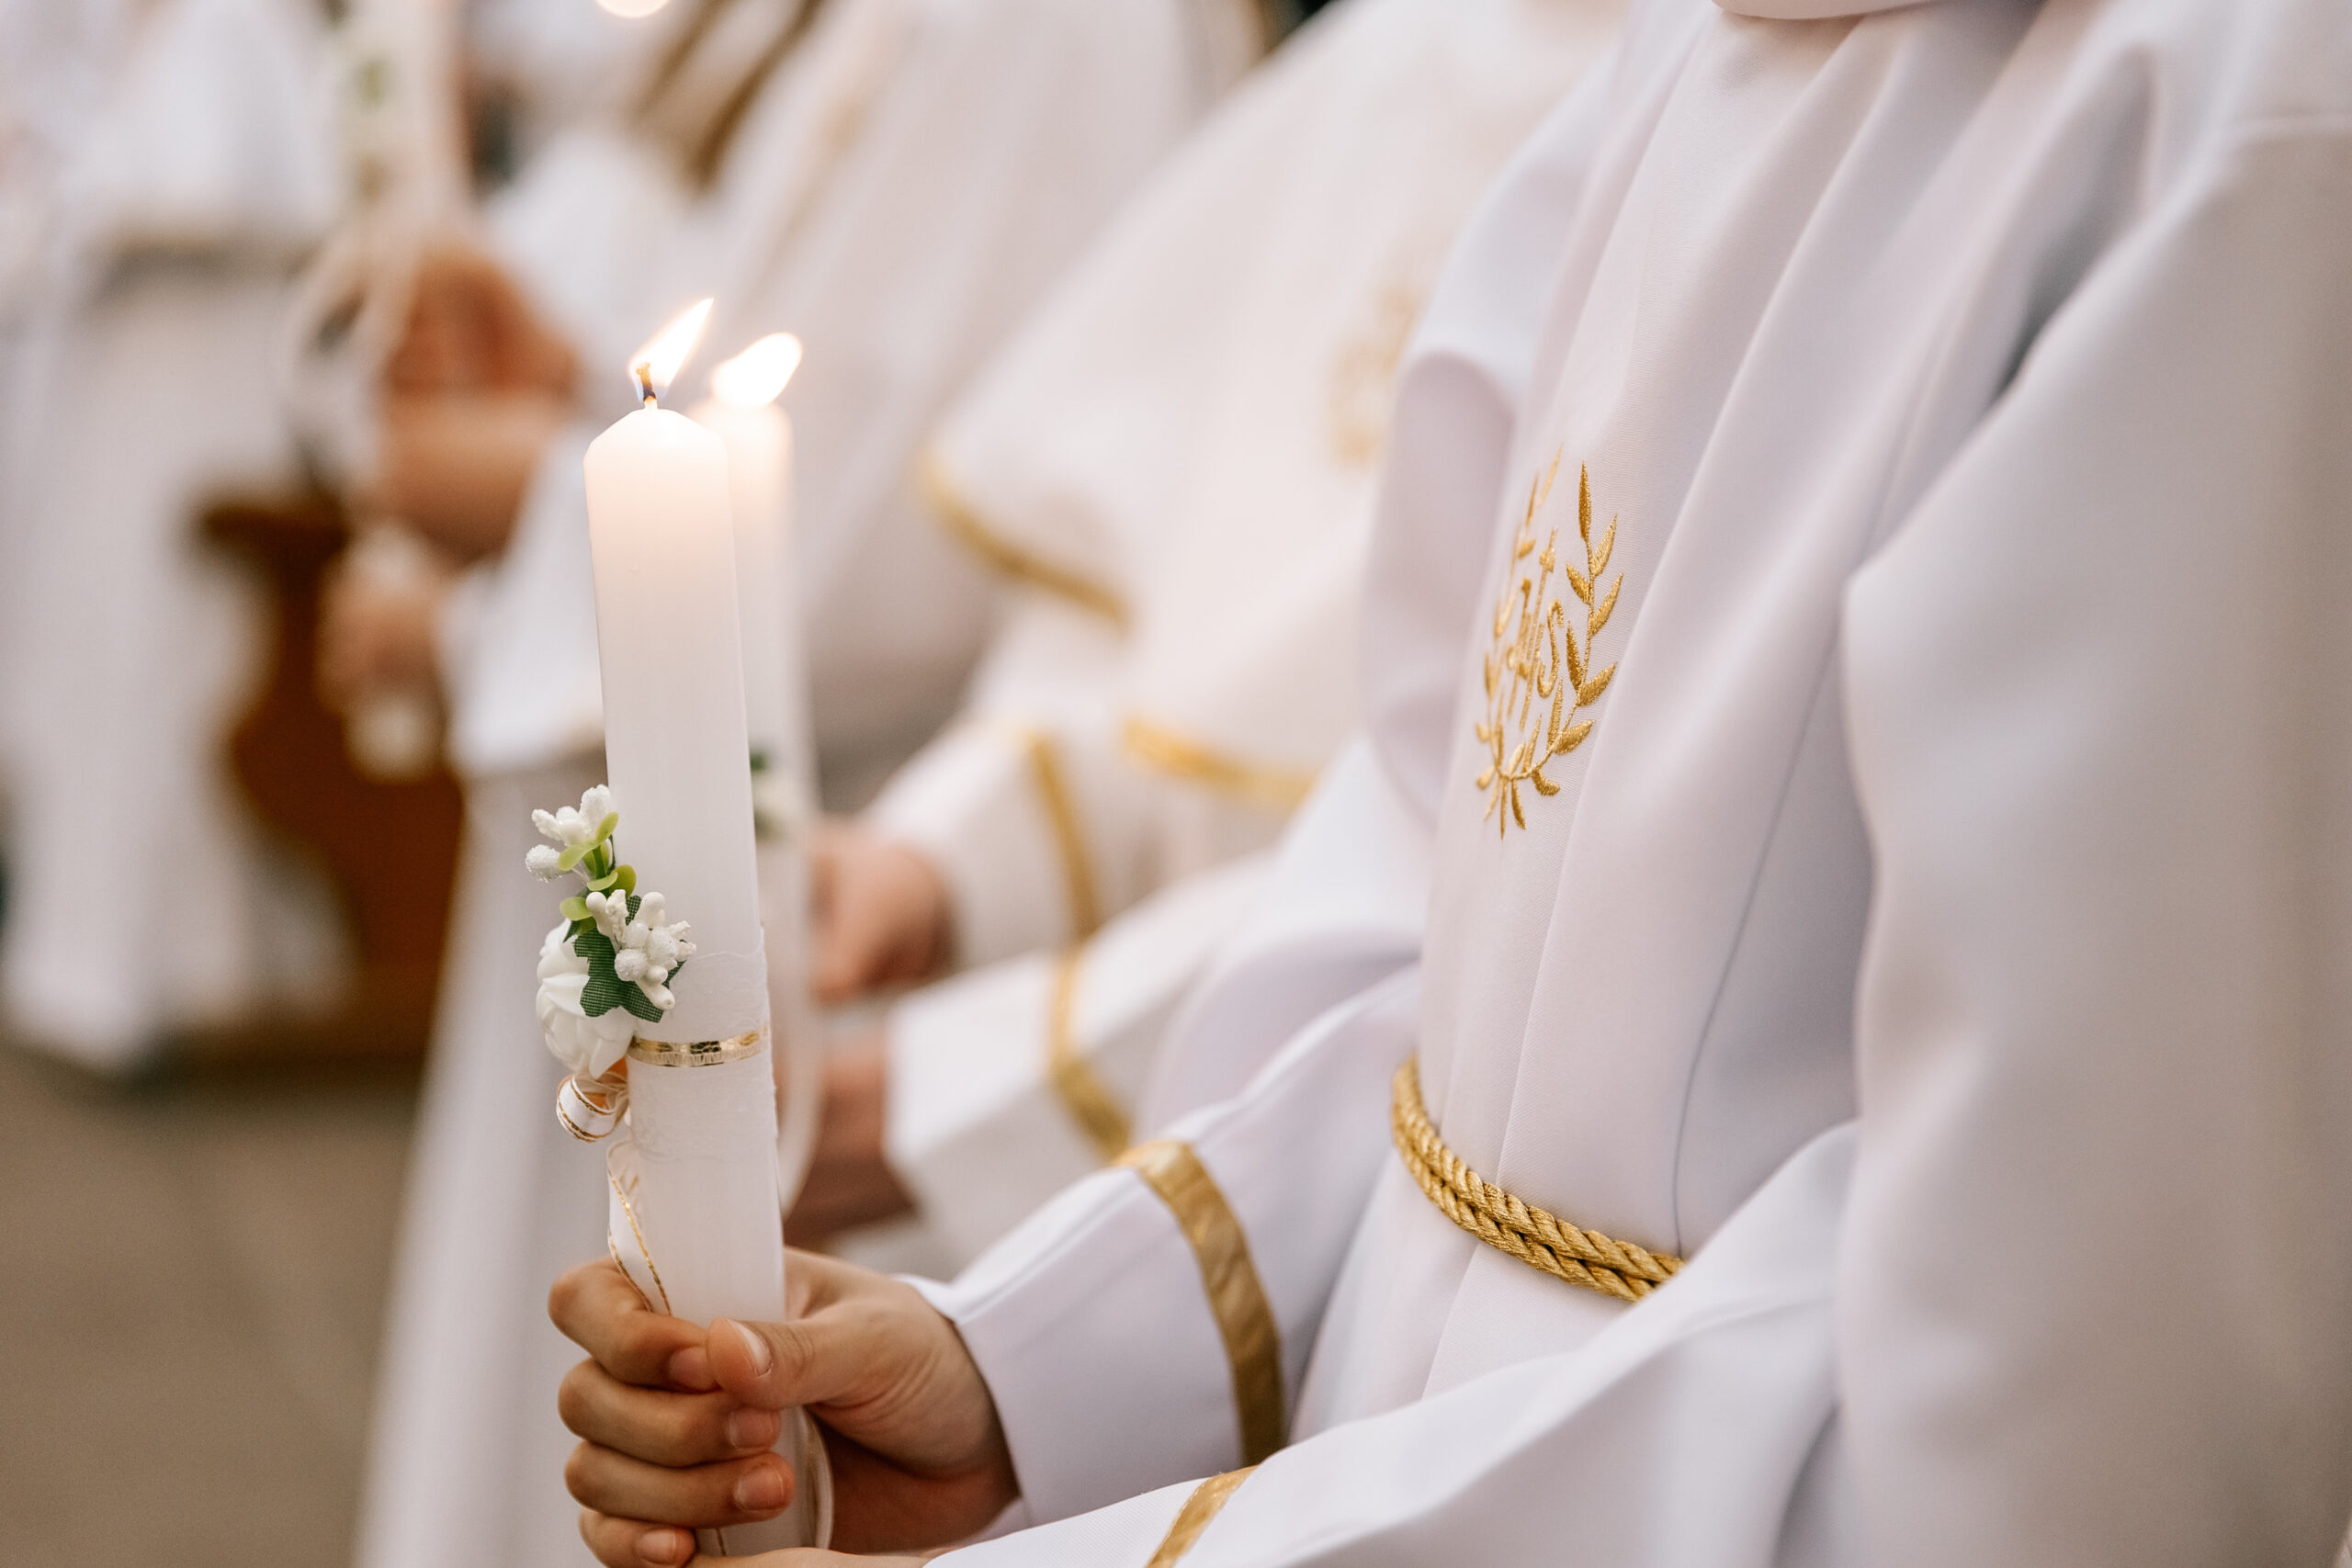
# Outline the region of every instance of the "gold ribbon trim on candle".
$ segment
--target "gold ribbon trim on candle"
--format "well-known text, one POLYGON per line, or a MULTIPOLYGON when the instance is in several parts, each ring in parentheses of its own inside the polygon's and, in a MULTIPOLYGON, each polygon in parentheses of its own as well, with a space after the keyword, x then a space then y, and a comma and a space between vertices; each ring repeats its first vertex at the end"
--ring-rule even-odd
POLYGON ((646 1244, 639 1223, 626 1190, 608 1167, 608 1183, 626 1217, 639 1254, 659 1303, 649 1297, 626 1261, 620 1255, 608 1224, 607 1229, 608 1251, 648 1308, 671 1315, 670 1302, 646 1244))
POLYGON ((1235 757, 1159 722, 1130 713, 1123 726, 1122 743, 1129 757, 1143 766, 1231 795, 1261 807, 1285 814, 1295 809, 1311 791, 1317 776, 1313 771, 1255 763, 1235 757))
POLYGON ((687 1043, 656 1042, 634 1038, 627 1052, 629 1061, 658 1067, 718 1066, 749 1059, 768 1047, 769 1027, 764 1025, 723 1041, 687 1043))
POLYGON ((1482 1179, 1448 1148, 1428 1117, 1419 1087, 1417 1055, 1399 1067, 1392 1082, 1392 1138, 1408 1171, 1435 1206, 1450 1220, 1483 1242, 1558 1280, 1630 1303, 1636 1302, 1681 1269, 1682 1259, 1576 1226, 1482 1179))
POLYGON ((1051 981, 1047 1021, 1048 1080, 1054 1093, 1106 1164, 1118 1159, 1130 1145, 1131 1122, 1085 1058, 1075 1026, 1075 1003, 1084 943, 1065 947, 1056 961, 1051 981))
POLYGON ((1117 1163, 1136 1172, 1172 1212, 1195 1256, 1211 1311, 1229 1359, 1241 1452, 1245 1464, 1255 1465, 1283 1446, 1287 1430, 1279 1328, 1253 1262, 1245 1233, 1214 1179, 1190 1145, 1174 1140, 1158 1140, 1128 1150, 1117 1163))
POLYGON ((1170 1529, 1147 1564, 1147 1568, 1170 1568, 1186 1555, 1239 1486, 1255 1472, 1255 1464, 1204 1480, 1187 1497, 1170 1529))
POLYGON ((1129 613, 1122 596, 1114 590, 1072 570, 1046 560, 1010 539, 985 521, 947 474, 936 451, 926 454, 918 466, 918 488, 949 532, 1000 572, 1102 616, 1123 629, 1129 622, 1129 613))
POLYGON ((1052 737, 1045 731, 1027 726, 1015 726, 1014 729, 1024 749, 1037 795, 1054 838, 1063 874, 1072 940, 1082 942, 1092 935, 1101 924, 1101 904, 1091 855, 1075 802, 1052 737))

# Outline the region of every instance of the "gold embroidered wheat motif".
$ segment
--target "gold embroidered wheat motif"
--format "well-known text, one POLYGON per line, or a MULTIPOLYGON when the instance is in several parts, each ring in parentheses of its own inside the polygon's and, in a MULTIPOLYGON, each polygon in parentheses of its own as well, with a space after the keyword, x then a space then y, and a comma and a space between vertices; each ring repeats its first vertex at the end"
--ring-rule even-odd
POLYGON ((1590 735, 1594 720, 1577 716, 1605 693, 1618 666, 1591 669, 1595 643, 1616 608, 1623 573, 1602 584, 1618 530, 1615 515, 1595 539, 1589 471, 1580 467, 1577 523, 1583 567, 1560 560, 1556 528, 1536 548, 1534 518, 1548 498, 1560 464, 1556 454, 1548 470, 1532 483, 1492 624, 1492 645, 1483 660, 1485 707, 1475 731, 1488 758, 1476 785, 1488 796, 1486 814, 1497 819, 1498 835, 1526 825, 1521 784, 1548 797, 1561 787, 1544 773, 1547 763, 1576 750, 1590 735), (1555 572, 1563 577, 1583 613, 1572 617, 1554 584, 1555 572))

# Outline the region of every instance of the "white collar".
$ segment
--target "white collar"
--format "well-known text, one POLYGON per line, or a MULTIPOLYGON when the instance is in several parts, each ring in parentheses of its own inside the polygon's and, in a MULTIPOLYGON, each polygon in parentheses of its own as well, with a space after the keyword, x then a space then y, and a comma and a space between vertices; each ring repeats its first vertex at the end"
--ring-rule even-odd
POLYGON ((1818 19, 1858 16, 1925 3, 1928 0, 1715 0, 1715 4, 1724 12, 1758 18, 1790 20, 1818 19))

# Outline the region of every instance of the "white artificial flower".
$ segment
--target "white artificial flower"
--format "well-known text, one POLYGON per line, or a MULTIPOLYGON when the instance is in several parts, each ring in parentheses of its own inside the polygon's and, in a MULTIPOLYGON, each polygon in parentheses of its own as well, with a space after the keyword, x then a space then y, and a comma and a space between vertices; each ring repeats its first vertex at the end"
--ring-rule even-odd
POLYGON ((551 880, 560 874, 559 863, 560 858, 560 852, 550 845, 542 844, 532 848, 526 854, 526 864, 531 874, 543 881, 551 880))
POLYGON ((553 813, 535 809, 532 822, 544 838, 562 849, 572 849, 594 842, 605 819, 613 811, 609 788, 599 784, 585 791, 578 807, 562 807, 553 813))
POLYGON ((666 902, 663 896, 657 892, 647 892, 640 899, 638 919, 650 928, 662 926, 666 913, 666 902))
POLYGON ((581 1000, 591 971, 588 962, 578 954, 569 938, 569 921, 553 928, 544 942, 538 966, 537 1016, 549 1051, 571 1071, 593 1079, 600 1077, 623 1056, 636 1028, 632 1017, 623 1009, 616 1008, 594 1019, 586 1015, 581 1000))
POLYGON ((674 1006, 674 995, 666 985, 650 976, 639 982, 639 987, 654 1007, 665 1012, 674 1006))
POLYGON ((554 844, 567 849, 586 843, 593 834, 593 828, 583 820, 575 808, 566 806, 552 814, 543 810, 534 810, 533 815, 534 825, 543 837, 554 844))
POLYGON ((617 946, 621 944, 628 920, 627 897, 624 891, 616 889, 609 893, 590 892, 583 901, 597 928, 617 946))
POLYGON ((625 982, 639 982, 646 976, 648 966, 646 955, 641 950, 624 948, 616 953, 615 972, 617 978, 625 982))

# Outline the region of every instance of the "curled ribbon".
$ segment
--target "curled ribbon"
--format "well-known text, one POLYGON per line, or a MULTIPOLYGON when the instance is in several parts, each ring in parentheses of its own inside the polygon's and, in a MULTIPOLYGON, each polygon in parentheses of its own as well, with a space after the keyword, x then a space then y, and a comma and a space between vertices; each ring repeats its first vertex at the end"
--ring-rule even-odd
POLYGON ((583 1085, 577 1075, 566 1077, 560 1089, 555 1109, 559 1120, 576 1139, 592 1143, 603 1139, 616 1129, 628 1107, 627 1082, 593 1081, 583 1085))

